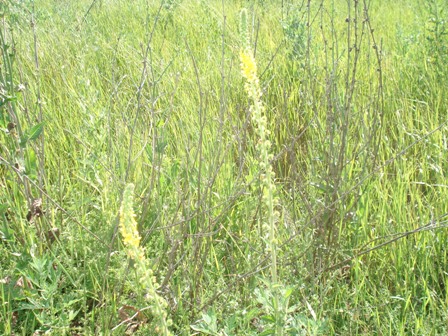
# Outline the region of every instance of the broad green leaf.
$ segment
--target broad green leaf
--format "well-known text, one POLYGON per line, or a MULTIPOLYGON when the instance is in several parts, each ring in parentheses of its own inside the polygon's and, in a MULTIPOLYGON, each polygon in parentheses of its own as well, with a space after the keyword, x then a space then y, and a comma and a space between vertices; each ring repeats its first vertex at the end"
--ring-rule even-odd
POLYGON ((210 315, 206 314, 202 314, 202 317, 204 321, 207 325, 210 325, 212 321, 212 317, 210 315))

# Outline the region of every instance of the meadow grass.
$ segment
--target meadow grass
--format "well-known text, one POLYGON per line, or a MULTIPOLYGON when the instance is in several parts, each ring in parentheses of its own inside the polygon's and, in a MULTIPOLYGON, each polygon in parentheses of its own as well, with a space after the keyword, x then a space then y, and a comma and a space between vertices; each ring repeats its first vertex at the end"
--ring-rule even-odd
POLYGON ((445 335, 448 316, 446 230, 448 209, 447 160, 447 73, 448 41, 445 32, 448 9, 443 1, 412 2, 382 1, 221 1, 215 0, 127 1, 89 0, 71 1, 27 0, 1 3, 0 141, 0 334, 105 335, 141 334, 282 335, 445 335), (270 146, 260 157, 260 126, 253 117, 254 98, 246 91, 239 54, 245 49, 256 63, 260 98, 270 146), (137 229, 142 263, 129 254, 129 247, 120 235, 120 208, 125 206, 137 229), (241 40, 240 10, 247 8, 247 41, 241 40), (266 199, 266 168, 276 199, 266 199))

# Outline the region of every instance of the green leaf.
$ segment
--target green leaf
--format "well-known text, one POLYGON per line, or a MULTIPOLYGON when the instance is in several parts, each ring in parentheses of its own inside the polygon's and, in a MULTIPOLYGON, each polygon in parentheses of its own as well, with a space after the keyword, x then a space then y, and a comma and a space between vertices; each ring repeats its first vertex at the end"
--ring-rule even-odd
POLYGON ((210 325, 212 322, 212 316, 211 316, 207 314, 202 314, 202 317, 204 321, 207 325, 210 325))
POLYGON ((21 148, 25 148, 26 144, 28 141, 28 137, 25 133, 20 139, 20 146, 21 148))
POLYGON ((3 97, 2 101, 1 99, 0 102, 0 108, 7 104, 8 102, 12 102, 17 100, 17 98, 13 96, 6 96, 8 97, 3 97))
POLYGON ((270 315, 265 315, 261 317, 261 319, 267 322, 275 323, 275 320, 274 316, 270 315))
POLYGON ((284 294, 284 299, 285 299, 289 298, 292 293, 293 293, 293 289, 294 288, 291 287, 287 288, 284 294))
POLYGON ((205 327, 201 325, 191 325, 190 328, 191 328, 195 331, 201 332, 207 335, 215 335, 215 333, 214 332, 209 330, 205 325, 205 327))
POLYGON ((1 215, 5 214, 8 208, 8 205, 6 204, 0 204, 0 215, 1 215))
POLYGON ((42 122, 32 127, 23 134, 20 141, 20 146, 24 149, 28 141, 32 141, 37 139, 39 137, 43 130, 44 122, 42 122))
POLYGON ((256 308, 254 308, 247 312, 246 316, 245 314, 245 319, 246 321, 250 321, 257 316, 260 312, 260 310, 256 308))
POLYGON ((42 122, 32 127, 28 132, 29 135, 28 140, 34 141, 33 140, 37 139, 42 132, 43 130, 44 122, 42 122))
POLYGON ((27 159, 25 165, 25 173, 29 178, 33 179, 33 180, 37 178, 37 158, 35 153, 34 150, 30 149, 27 152, 27 159))
POLYGON ((275 335, 275 330, 271 328, 272 329, 268 329, 259 334, 259 336, 275 335))

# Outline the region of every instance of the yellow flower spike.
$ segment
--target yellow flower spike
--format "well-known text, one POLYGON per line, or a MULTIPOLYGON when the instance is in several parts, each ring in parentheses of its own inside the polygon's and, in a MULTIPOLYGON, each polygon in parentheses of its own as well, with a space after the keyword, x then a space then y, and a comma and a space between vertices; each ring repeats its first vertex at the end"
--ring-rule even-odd
MULTIPOLYGON (((274 210, 278 201, 275 196, 276 192, 275 177, 270 160, 273 156, 270 152, 271 144, 268 138, 270 134, 267 117, 264 115, 265 111, 261 98, 262 94, 257 73, 257 69, 256 62, 249 44, 249 37, 247 23, 247 10, 243 9, 241 12, 241 30, 243 41, 243 47, 240 53, 241 67, 241 74, 246 80, 245 89, 251 102, 250 111, 255 130, 255 134, 259 137, 257 145, 258 157, 258 165, 260 169, 260 179, 263 186, 263 201, 267 216, 267 221, 262 224, 267 234, 265 241, 265 250, 271 254, 271 282, 274 287, 279 285, 277 270, 277 249, 278 241, 276 235, 277 214, 274 210)), ((279 294, 278 292, 274 297, 275 316, 277 321, 280 321, 281 317, 278 298, 279 294)), ((283 328, 281 324, 277 324, 275 330, 275 335, 283 335, 283 328)))
POLYGON ((243 75, 247 80, 249 84, 255 84, 253 83, 257 81, 257 68, 255 60, 250 50, 242 50, 240 54, 241 64, 242 73, 243 75))
POLYGON ((132 206, 133 206, 133 200, 134 184, 128 184, 124 191, 122 204, 120 210, 120 232, 123 237, 123 242, 127 248, 139 248, 141 238, 138 231, 132 206))
POLYGON ((167 314, 165 310, 167 303, 156 291, 157 286, 158 286, 150 268, 149 263, 145 256, 144 248, 140 246, 141 237, 139 233, 133 209, 133 202, 134 184, 128 184, 124 190, 122 203, 120 208, 119 217, 120 218, 119 227, 126 253, 128 257, 135 261, 134 265, 136 269, 138 283, 146 292, 145 297, 150 304, 152 309, 152 313, 155 319, 156 327, 159 331, 158 334, 167 336, 172 335, 168 328, 168 322, 166 319, 167 314))

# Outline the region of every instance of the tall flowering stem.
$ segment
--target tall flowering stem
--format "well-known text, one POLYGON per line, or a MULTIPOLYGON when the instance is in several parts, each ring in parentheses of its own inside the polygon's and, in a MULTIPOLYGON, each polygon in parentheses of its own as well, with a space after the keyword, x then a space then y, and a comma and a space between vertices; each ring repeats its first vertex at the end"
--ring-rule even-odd
POLYGON ((137 275, 138 283, 146 293, 145 297, 148 301, 152 310, 152 313, 156 321, 155 331, 160 335, 172 335, 168 328, 167 314, 166 311, 167 303, 156 291, 157 285, 155 277, 154 277, 147 258, 145 256, 144 248, 140 246, 140 242, 141 238, 137 226, 133 209, 133 202, 134 184, 128 184, 125 188, 122 202, 120 210, 120 218, 119 229, 122 236, 122 240, 125 247, 126 254, 133 260, 137 275))
MULTIPOLYGON (((278 214, 274 209, 277 202, 276 195, 275 175, 270 162, 274 156, 271 153, 271 143, 269 139, 270 132, 268 128, 265 110, 262 100, 262 94, 257 73, 257 65, 251 48, 249 42, 247 24, 247 12, 244 8, 241 12, 241 32, 244 47, 240 50, 241 72, 246 81, 245 85, 245 89, 251 102, 250 110, 253 123, 258 140, 257 145, 257 149, 259 157, 258 162, 261 173, 261 181, 263 188, 263 200, 267 215, 267 221, 263 221, 263 227, 268 234, 266 238, 266 250, 271 254, 271 282, 274 289, 278 287, 277 262, 276 221, 277 223, 278 214)), ((278 297, 274 294, 274 307, 277 318, 280 318, 278 297)), ((280 330, 276 330, 276 335, 281 335, 282 331, 280 326, 280 330)))

